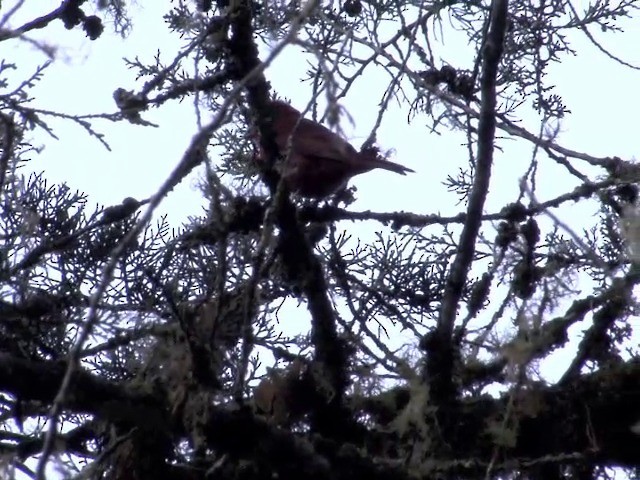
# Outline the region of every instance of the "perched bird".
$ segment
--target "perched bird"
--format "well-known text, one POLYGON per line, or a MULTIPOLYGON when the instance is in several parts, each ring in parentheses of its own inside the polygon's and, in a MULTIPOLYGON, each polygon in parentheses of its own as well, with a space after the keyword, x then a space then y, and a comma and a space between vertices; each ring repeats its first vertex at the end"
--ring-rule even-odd
MULTIPOLYGON (((281 154, 286 156, 287 162, 282 169, 281 173, 289 190, 305 197, 323 199, 345 187, 351 177, 364 173, 376 168, 386 169, 404 175, 413 170, 383 158, 376 147, 368 147, 359 152, 347 141, 321 124, 302 117, 301 113, 289 104, 280 100, 272 100, 270 104, 272 116, 272 127, 275 133, 275 142, 281 154)), ((256 158, 260 161, 265 160, 267 154, 259 147, 256 158)))

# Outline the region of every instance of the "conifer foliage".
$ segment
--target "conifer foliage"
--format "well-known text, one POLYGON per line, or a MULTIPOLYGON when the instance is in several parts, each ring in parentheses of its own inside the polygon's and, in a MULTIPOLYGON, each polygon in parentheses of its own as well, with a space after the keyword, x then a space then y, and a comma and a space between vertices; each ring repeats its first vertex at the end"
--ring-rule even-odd
MULTIPOLYGON (((559 133, 572 111, 551 79, 552 67, 581 52, 573 44, 587 45, 602 64, 625 66, 630 75, 638 75, 632 59, 621 58, 607 41, 638 19, 638 1, 500 0, 450 1, 370 0, 293 1, 168 1, 163 22, 181 48, 174 58, 139 59, 132 44, 128 64, 140 79, 111 92, 92 92, 114 98, 113 112, 82 116, 40 108, 36 85, 47 82, 47 62, 31 74, 9 55, 0 65, 0 478, 142 479, 260 479, 605 479, 617 471, 637 479, 640 465, 640 369, 636 294, 639 274, 638 164, 618 156, 613 144, 604 158, 563 142, 559 133), (288 192, 280 174, 288 156, 274 141, 270 101, 291 94, 273 87, 278 55, 295 51, 307 69, 305 78, 290 79, 309 102, 305 115, 333 127, 361 117, 349 101, 367 88, 380 107, 363 148, 372 148, 388 112, 398 108, 423 134, 454 138, 464 147, 444 160, 426 154, 409 165, 420 175, 437 176, 448 195, 437 200, 422 189, 412 193, 414 210, 380 212, 355 208, 358 192, 349 187, 325 201, 312 201, 288 192), (87 136, 109 146, 109 125, 117 121, 134 129, 151 128, 150 112, 178 101, 194 105, 193 138, 164 184, 148 199, 126 198, 119 204, 93 210, 90 192, 49 181, 46 172, 27 173, 53 118, 77 124, 87 136), (161 201, 189 175, 197 175, 207 209, 194 206, 188 223, 179 228, 153 215, 161 201), (556 212, 592 211, 588 225, 562 222, 556 212), (527 145, 531 157, 504 159, 509 144, 527 145), (544 363, 560 351, 555 370, 563 372, 552 380, 544 376, 544 363), (495 199, 507 177, 514 179, 499 207, 495 199), (558 176, 554 191, 540 188, 552 173, 558 176)), ((136 27, 137 6, 124 0, 64 0, 56 9, 21 24, 13 20, 30 2, 0 10, 2 52, 61 21, 68 30, 81 29, 94 42, 108 42, 136 27)), ((593 84, 594 101, 606 102, 610 86, 593 84)), ((52 54, 51 44, 33 42, 35 53, 52 54)))

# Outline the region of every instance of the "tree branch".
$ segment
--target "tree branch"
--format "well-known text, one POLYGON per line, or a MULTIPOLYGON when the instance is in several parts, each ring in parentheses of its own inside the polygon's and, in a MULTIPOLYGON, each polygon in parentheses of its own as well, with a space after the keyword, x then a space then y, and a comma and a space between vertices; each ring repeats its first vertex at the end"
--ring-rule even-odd
MULTIPOLYGON (((457 253, 452 264, 446 283, 443 300, 436 329, 425 344, 427 348, 427 373, 431 399, 436 407, 452 406, 456 398, 456 389, 454 379, 454 346, 452 342, 452 336, 459 303, 468 273, 474 258, 475 246, 482 219, 483 209, 488 192, 493 158, 494 142, 496 127, 496 84, 499 63, 503 52, 503 46, 507 24, 508 0, 494 0, 492 5, 490 25, 482 53, 484 58, 484 66, 481 81, 481 107, 478 131, 478 151, 475 169, 475 177, 469 197, 466 219, 458 244, 457 253)), ((450 434, 451 418, 447 418, 442 407, 440 421, 445 441, 450 434)))

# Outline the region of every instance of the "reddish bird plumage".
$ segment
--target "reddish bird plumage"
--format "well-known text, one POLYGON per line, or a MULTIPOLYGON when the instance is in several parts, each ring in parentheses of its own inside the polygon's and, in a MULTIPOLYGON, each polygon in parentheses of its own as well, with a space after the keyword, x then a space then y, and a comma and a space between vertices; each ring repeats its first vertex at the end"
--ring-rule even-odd
MULTIPOLYGON (((403 175, 414 170, 381 158, 377 148, 373 147, 358 152, 351 144, 321 124, 302 117, 301 113, 286 102, 275 100, 270 103, 273 116, 272 125, 275 135, 275 141, 281 154, 287 154, 287 164, 281 171, 288 189, 309 198, 325 198, 345 187, 351 177, 379 167, 403 175)), ((260 148, 256 157, 262 161, 266 156, 260 148)))

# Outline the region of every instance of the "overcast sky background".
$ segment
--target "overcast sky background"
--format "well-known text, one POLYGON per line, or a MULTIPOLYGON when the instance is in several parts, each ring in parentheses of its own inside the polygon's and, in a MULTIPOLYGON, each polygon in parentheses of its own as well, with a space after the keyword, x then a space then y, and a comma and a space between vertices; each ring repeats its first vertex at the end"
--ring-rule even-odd
MULTIPOLYGON (((145 119, 158 124, 159 128, 141 127, 124 122, 116 124, 98 120, 93 125, 106 135, 112 153, 72 122, 48 119, 60 141, 54 140, 41 131, 34 132, 35 145, 46 147, 25 168, 30 171, 43 172, 51 182, 62 182, 89 194, 89 204, 116 204, 126 197, 146 198, 154 193, 176 165, 197 129, 191 100, 169 102, 160 109, 142 113, 145 119)), ((138 58, 149 63, 158 50, 165 61, 170 61, 183 43, 168 31, 161 19, 169 2, 147 1, 129 8, 134 28, 125 40, 114 34, 108 20, 104 35, 96 41, 88 40, 80 27, 67 31, 59 20, 40 31, 29 32, 28 36, 57 47, 56 59, 32 92, 37 107, 73 114, 103 113, 117 111, 111 94, 118 88, 137 91, 142 84, 135 81, 135 71, 128 70, 121 58, 138 58)), ((564 119, 557 142, 567 147, 599 156, 619 156, 630 161, 638 156, 638 125, 640 73, 609 60, 578 32, 569 37, 578 57, 566 57, 552 68, 551 80, 572 112, 564 119)), ((417 173, 403 177, 382 171, 371 172, 352 181, 358 188, 357 201, 350 209, 384 211, 404 210, 428 214, 436 213, 455 214, 461 210, 441 183, 453 165, 465 165, 467 156, 463 136, 442 130, 443 135, 430 134, 419 116, 408 126, 405 112, 392 105, 377 138, 382 148, 395 150, 393 159, 414 169, 417 173)), ((486 211, 494 212, 517 196, 519 177, 530 160, 532 147, 524 142, 499 140, 503 151, 496 153, 494 175, 486 211)), ((366 85, 354 90, 344 103, 356 123, 353 129, 347 121, 343 125, 354 144, 359 145, 367 136, 375 118, 381 93, 388 82, 386 75, 376 78, 368 75, 366 85)), ((285 51, 265 74, 276 92, 291 99, 299 109, 306 105, 310 91, 308 84, 300 84, 294 80, 302 76, 307 66, 297 53, 285 51)), ((176 227, 190 215, 199 215, 204 204, 193 178, 177 187, 163 202, 158 212, 167 214, 176 227)), ((614 34, 592 31, 606 47, 629 63, 640 65, 640 40, 637 27, 640 15, 636 14, 634 19, 623 21, 627 32, 614 34)), ((29 43, 13 40, 3 43, 3 58, 17 61, 18 69, 12 73, 13 87, 48 59, 29 43)), ((460 68, 469 68, 473 52, 460 35, 446 28, 440 57, 460 68)), ((568 190, 564 171, 546 160, 541 166, 549 183, 539 184, 538 200, 542 201, 568 190)), ((14 28, 57 7, 60 1, 27 0, 25 5, 8 24, 14 28)), ((585 206, 560 212, 560 217, 579 232, 591 221, 596 210, 593 202, 593 210, 585 206)), ((545 377, 552 380, 563 373, 566 359, 573 355, 573 348, 565 348, 543 362, 545 377)), ((379 225, 347 226, 352 234, 365 236, 379 225)), ((536 133, 538 118, 533 115, 525 120, 525 126, 536 133)), ((7 12, 16 2, 3 0, 2 12, 7 12)), ((577 1, 573 3, 580 11, 588 2, 577 1)), ((582 325, 573 329, 574 336, 584 329, 582 325)))
MULTIPOLYGON (((174 101, 142 114, 145 119, 158 124, 159 128, 137 126, 124 122, 115 124, 99 120, 94 123, 96 129, 106 134, 112 153, 72 122, 49 119, 60 141, 53 140, 41 131, 34 133, 35 144, 45 147, 26 168, 34 172, 44 171, 51 182, 64 182, 89 194, 89 204, 117 204, 125 197, 146 198, 154 193, 176 165, 197 129, 192 100, 174 101)), ((32 93, 37 107, 73 114, 101 113, 117 111, 111 94, 118 88, 137 91, 141 84, 121 59, 138 57, 149 64, 159 49, 163 61, 170 62, 182 44, 178 36, 170 33, 161 19, 169 2, 144 2, 129 9, 134 28, 125 40, 114 34, 108 20, 104 35, 95 41, 88 40, 80 27, 67 31, 59 20, 40 31, 29 32, 28 36, 57 47, 56 59, 32 93)), ((633 160, 638 153, 638 122, 640 73, 609 60, 580 33, 576 32, 569 37, 578 57, 566 56, 562 62, 553 66, 550 78, 572 113, 563 120, 558 142, 566 147, 598 156, 617 156, 633 160)), ((394 150, 393 159, 414 169, 417 173, 403 177, 378 170, 358 177, 351 183, 358 187, 357 201, 350 209, 384 211, 404 210, 428 214, 455 214, 462 210, 442 183, 447 173, 455 174, 451 166, 467 164, 464 136, 442 129, 442 135, 429 133, 422 118, 416 117, 408 126, 405 110, 400 110, 393 103, 377 137, 381 148, 394 150)), ((494 212, 517 197, 519 179, 531 156, 532 147, 524 142, 498 140, 502 151, 497 153, 486 212, 494 212)), ((355 128, 346 122, 342 125, 355 145, 359 145, 367 136, 374 122, 380 96, 388 82, 388 77, 370 75, 343 103, 355 122, 355 128)), ((265 74, 276 92, 291 99, 299 109, 305 106, 310 94, 309 86, 295 81, 305 73, 306 65, 298 53, 286 50, 265 74)), ((159 212, 168 214, 173 225, 177 226, 190 215, 199 215, 204 203, 192 177, 175 189, 161 205, 159 212)), ((592 31, 606 47, 629 63, 640 66, 640 53, 636 17, 622 22, 627 32, 614 34, 592 31)), ((12 74, 15 85, 47 58, 31 44, 14 40, 4 43, 4 56, 17 62, 18 70, 12 74)), ((443 43, 436 55, 459 68, 469 68, 474 53, 461 36, 450 28, 444 28, 443 43)), ((540 167, 541 173, 537 199, 543 201, 567 190, 570 179, 561 168, 545 160, 540 167)), ((9 25, 14 28, 57 7, 59 1, 30 1, 14 16, 9 25)), ((587 205, 560 212, 559 216, 579 233, 591 221, 596 210, 593 202, 591 210, 587 205)), ((351 233, 364 236, 380 226, 370 224, 348 227, 351 233)), ((522 123, 533 132, 538 132, 538 118, 533 114, 522 123)), ((572 353, 569 349, 553 354, 552 363, 572 353)), ((579 11, 588 3, 578 1, 573 3, 579 11)), ((4 0, 3 12, 16 3, 4 0)), ((549 379, 563 371, 550 368, 549 379)))
MULTIPOLYGON (((152 194, 176 164, 196 130, 192 101, 186 100, 181 103, 174 101, 143 114, 144 118, 158 124, 160 128, 96 121, 96 128, 104 133, 114 152, 109 152, 77 126, 65 121, 51 120, 60 142, 38 133, 36 142, 47 147, 30 166, 34 171, 44 170, 52 181, 62 181, 87 192, 94 201, 107 204, 117 203, 127 196, 142 198, 152 194)), ((167 2, 144 2, 144 6, 131 6, 132 32, 125 40, 113 34, 107 21, 105 34, 96 41, 88 40, 80 27, 68 32, 58 20, 41 31, 30 32, 29 36, 58 47, 57 58, 33 92, 36 106, 69 113, 95 113, 116 111, 112 94, 118 87, 136 91, 135 72, 124 65, 123 57, 151 60, 158 50, 165 61, 170 61, 181 45, 179 38, 167 31, 162 19, 167 2)), ((563 122, 559 142, 568 147, 598 155, 614 155, 630 158, 637 154, 637 113, 640 101, 636 92, 640 75, 607 59, 581 35, 574 35, 573 45, 580 56, 567 57, 553 68, 552 80, 572 112, 563 122)), ((352 207, 391 211, 403 209, 426 213, 461 211, 446 194, 441 172, 466 159, 463 137, 443 130, 444 135, 429 134, 419 116, 408 126, 405 112, 392 105, 379 133, 378 142, 385 149, 395 149, 394 159, 416 170, 417 174, 401 177, 381 170, 357 177, 352 183, 358 187, 358 203, 352 207)), ((531 147, 510 140, 499 142, 505 153, 497 155, 492 187, 487 210, 499 208, 517 192, 519 175, 530 157, 531 147)), ((354 90, 344 103, 356 123, 354 130, 347 121, 343 126, 357 146, 366 138, 374 121, 379 99, 389 77, 368 75, 364 86, 354 90)), ((275 91, 292 99, 294 105, 303 108, 310 92, 307 85, 293 81, 303 75, 306 65, 294 51, 286 51, 266 73, 275 91)), ((202 197, 192 183, 185 182, 165 200, 161 209, 178 222, 196 211, 202 197)), ((442 58, 461 68, 470 66, 473 53, 460 36, 447 29, 441 51, 442 58)), ((608 48, 631 63, 640 64, 637 36, 629 29, 629 33, 601 36, 608 48)), ((13 40, 10 55, 19 60, 16 81, 45 61, 45 57, 31 45, 13 40)), ((59 1, 30 1, 11 21, 12 27, 55 8, 59 1)), ((551 195, 567 187, 551 172, 549 186, 540 186, 551 195)), ((537 132, 537 118, 532 116, 527 126, 537 132)))

